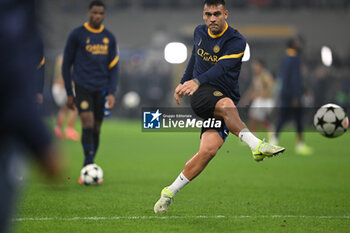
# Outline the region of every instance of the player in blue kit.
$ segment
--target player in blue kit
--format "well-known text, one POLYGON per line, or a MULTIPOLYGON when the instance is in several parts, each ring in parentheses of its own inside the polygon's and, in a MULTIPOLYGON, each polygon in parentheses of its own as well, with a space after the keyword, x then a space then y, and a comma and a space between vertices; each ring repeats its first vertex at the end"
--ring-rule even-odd
POLYGON ((38 87, 38 69, 38 65, 42 57, 41 48, 36 22, 35 0, 28 0, 24 1, 20 0, 0 0, 0 44, 4 45, 0 54, 0 107, 1 111, 0 118, 0 225, 0 232, 10 232, 11 218, 16 201, 16 194, 20 186, 18 179, 20 167, 20 161, 24 155, 32 157, 49 176, 53 178, 61 172, 59 153, 56 149, 50 136, 38 111, 37 105, 34 97, 38 87))
POLYGON ((304 155, 310 155, 313 153, 313 149, 304 143, 303 130, 303 124, 302 117, 303 119, 302 104, 302 97, 304 90, 302 79, 301 70, 302 58, 301 60, 302 45, 302 41, 298 38, 293 38, 288 40, 286 54, 284 55, 280 75, 282 85, 280 93, 281 106, 279 116, 276 127, 275 137, 272 141, 278 145, 278 137, 285 123, 291 118, 295 121, 296 125, 297 133, 297 142, 295 150, 297 154, 304 155))
MULTIPOLYGON (((85 156, 84 165, 90 164, 94 163, 94 159, 99 145, 99 136, 104 114, 105 97, 111 110, 115 102, 114 94, 116 90, 118 75, 118 63, 119 57, 117 53, 117 42, 112 33, 105 28, 102 24, 104 17, 105 5, 100 1, 92 1, 89 6, 89 21, 72 31, 69 36, 65 47, 62 70, 67 96, 67 106, 73 110, 77 106, 82 125, 82 144, 85 156), (75 96, 73 97, 72 79, 74 81, 74 85, 75 96), (71 68, 73 65, 73 73, 71 77, 71 68)), ((82 183, 80 177, 78 182, 82 183)))
POLYGON ((198 116, 204 119, 214 118, 222 120, 222 124, 221 128, 202 128, 200 145, 199 150, 185 165, 184 169, 171 185, 162 189, 160 199, 155 203, 154 210, 155 213, 164 213, 166 212, 174 197, 184 186, 201 173, 223 144, 230 131, 237 136, 251 148, 253 157, 256 161, 262 161, 267 157, 271 157, 284 151, 285 148, 270 144, 255 137, 241 120, 236 105, 240 99, 238 79, 241 67, 241 61, 245 50, 246 42, 244 38, 239 32, 228 25, 226 21, 229 12, 225 9, 225 0, 205 0, 204 5, 203 18, 206 25, 199 25, 194 32, 194 45, 191 57, 181 82, 175 89, 174 98, 177 103, 180 104, 180 98, 186 95, 191 96, 191 107, 198 116))

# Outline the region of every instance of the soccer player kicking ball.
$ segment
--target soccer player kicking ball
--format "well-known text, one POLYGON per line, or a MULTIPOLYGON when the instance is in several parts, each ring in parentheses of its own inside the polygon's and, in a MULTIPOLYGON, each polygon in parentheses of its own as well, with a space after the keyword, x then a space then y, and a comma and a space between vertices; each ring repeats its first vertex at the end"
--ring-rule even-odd
MULTIPOLYGON (((114 94, 116 90, 118 75, 118 63, 119 57, 117 53, 117 42, 113 34, 102 25, 104 18, 105 5, 100 0, 93 0, 89 6, 89 21, 83 25, 73 30, 69 35, 64 52, 62 70, 67 96, 67 105, 71 110, 77 107, 82 125, 82 144, 85 157, 84 166, 94 163, 94 159, 98 149, 100 132, 104 114, 104 110, 105 98, 107 98, 109 108, 113 108, 115 101, 114 94), (73 75, 75 95, 73 98, 73 91, 71 73, 71 66, 73 66, 73 75)), ((83 182, 79 177, 79 183, 83 182)))
POLYGON ((204 5, 203 18, 206 25, 199 25, 194 32, 194 45, 193 52, 180 84, 175 88, 174 99, 180 105, 180 99, 185 95, 191 96, 191 104, 192 108, 197 115, 203 119, 214 118, 222 120, 222 128, 202 128, 200 145, 199 150, 185 165, 184 169, 171 185, 162 189, 160 199, 155 203, 154 210, 155 213, 166 213, 175 195, 188 183, 201 173, 223 144, 227 136, 229 131, 237 136, 251 148, 254 160, 261 161, 267 157, 271 157, 283 152, 285 148, 270 144, 255 137, 241 120, 236 105, 240 99, 239 90, 238 77, 240 72, 242 56, 243 56, 246 44, 244 37, 237 31, 228 25, 226 21, 229 12, 225 9, 225 0, 205 0, 204 5))

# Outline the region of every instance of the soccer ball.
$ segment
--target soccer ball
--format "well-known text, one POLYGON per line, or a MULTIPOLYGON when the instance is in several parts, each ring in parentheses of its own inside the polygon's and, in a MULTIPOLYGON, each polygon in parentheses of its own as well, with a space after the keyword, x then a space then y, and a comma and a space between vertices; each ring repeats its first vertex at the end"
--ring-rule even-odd
POLYGON ((330 103, 322 106, 319 108, 314 116, 314 125, 316 128, 318 132, 319 132, 324 136, 330 138, 334 138, 339 136, 343 134, 347 130, 349 123, 349 121, 346 112, 340 106, 333 104, 330 103))
POLYGON ((94 164, 88 164, 82 168, 80 176, 82 180, 85 185, 98 185, 102 184, 103 180, 103 170, 98 165, 94 164))

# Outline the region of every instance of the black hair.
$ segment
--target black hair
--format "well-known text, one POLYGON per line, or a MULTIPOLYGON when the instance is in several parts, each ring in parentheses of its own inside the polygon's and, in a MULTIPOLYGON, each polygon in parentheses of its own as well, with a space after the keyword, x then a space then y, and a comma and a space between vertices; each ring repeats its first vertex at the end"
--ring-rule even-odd
POLYGON ((105 8, 105 4, 103 2, 99 0, 93 0, 89 5, 89 10, 94 6, 101 6, 105 8))
POLYGON ((204 5, 210 6, 214 6, 212 5, 216 6, 221 5, 225 6, 225 0, 205 0, 204 3, 204 5))
POLYGON ((291 38, 287 41, 286 46, 288 48, 293 48, 294 49, 295 48, 296 40, 295 38, 291 38))
POLYGON ((286 47, 291 49, 295 49, 299 55, 302 51, 302 49, 304 42, 303 38, 301 36, 297 36, 299 37, 292 38, 287 41, 286 47))

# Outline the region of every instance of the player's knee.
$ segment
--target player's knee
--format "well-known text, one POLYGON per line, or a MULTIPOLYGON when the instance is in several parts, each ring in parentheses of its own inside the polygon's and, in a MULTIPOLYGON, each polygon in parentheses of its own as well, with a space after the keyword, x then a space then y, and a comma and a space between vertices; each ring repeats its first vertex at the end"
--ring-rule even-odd
POLYGON ((95 121, 94 128, 94 132, 99 133, 101 128, 101 122, 99 121, 95 121))
POLYGON ((84 128, 94 128, 94 120, 93 115, 89 114, 81 114, 80 117, 83 129, 84 128))
POLYGON ((215 108, 229 109, 230 108, 236 108, 235 104, 234 103, 231 99, 226 97, 227 98, 223 98, 219 100, 216 104, 215 108))
POLYGON ((218 101, 215 106, 215 110, 214 114, 223 118, 228 115, 230 115, 232 111, 237 111, 236 106, 233 101, 229 98, 223 98, 218 101))
POLYGON ((213 147, 205 147, 207 148, 202 148, 199 152, 206 158, 210 160, 211 159, 215 156, 219 148, 213 147))

